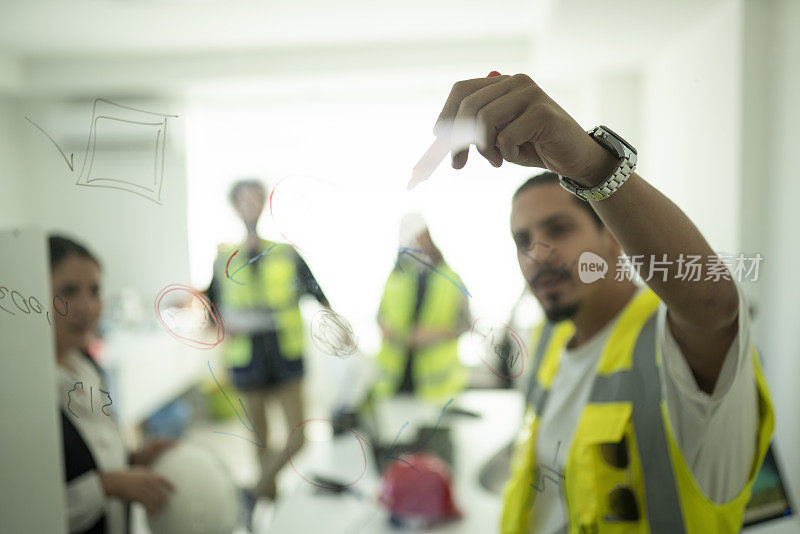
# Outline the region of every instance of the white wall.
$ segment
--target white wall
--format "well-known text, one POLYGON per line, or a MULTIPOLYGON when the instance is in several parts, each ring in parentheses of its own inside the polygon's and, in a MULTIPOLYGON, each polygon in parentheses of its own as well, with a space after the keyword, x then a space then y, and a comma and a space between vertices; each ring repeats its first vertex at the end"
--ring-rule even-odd
POLYGON ((0 514, 3 532, 46 532, 56 534, 67 532, 64 496, 62 491, 63 469, 60 452, 62 445, 59 416, 56 408, 60 394, 55 366, 53 331, 45 315, 50 299, 47 253, 42 230, 0 231, 0 278, 4 295, 0 320, 0 432, 3 441, 0 451, 0 472, 2 476, 0 487, 0 514), (25 300, 33 297, 45 311, 37 315, 25 300))
MULTIPOLYGON (((15 112, 13 122, 25 150, 27 171, 23 184, 31 199, 30 217, 47 230, 64 233, 86 243, 99 257, 104 267, 104 289, 107 298, 117 296, 122 288, 133 288, 142 300, 146 310, 150 310, 156 294, 169 283, 188 283, 188 263, 185 167, 182 138, 182 118, 168 119, 164 159, 162 205, 129 192, 103 187, 89 187, 75 185, 83 163, 90 127, 92 111, 91 100, 83 99, 78 102, 32 101, 26 108, 15 112), (23 113, 36 122, 56 140, 67 155, 74 153, 74 172, 70 169, 53 144, 40 132, 22 118, 23 113)), ((125 178, 152 171, 154 160, 152 148, 139 148, 114 152, 101 148, 107 141, 99 138, 95 164, 103 159, 104 153, 113 164, 108 170, 125 178)), ((154 100, 140 102, 121 102, 154 112, 177 113, 178 107, 175 103, 154 100)))
POLYGON ((606 124, 634 144, 639 152, 638 172, 678 204, 695 223, 716 251, 738 252, 740 167, 739 154, 741 83, 741 9, 737 0, 709 0, 702 2, 653 3, 622 1, 609 5, 583 0, 571 0, 556 4, 554 17, 534 54, 533 78, 587 129, 597 124, 606 124), (600 36, 596 28, 620 24, 621 20, 629 21, 629 29, 600 36))
POLYGON ((736 2, 720 2, 700 17, 688 20, 681 33, 664 42, 651 58, 644 62, 643 112, 644 138, 641 146, 639 170, 646 179, 680 206, 705 236, 715 251, 738 252, 738 213, 740 178, 738 153, 740 81, 740 12, 736 2))
MULTIPOLYGON (((747 75, 756 76, 766 70, 762 94, 751 94, 744 104, 755 118, 762 116, 764 122, 755 124, 756 128, 763 128, 765 152, 760 160, 763 166, 744 177, 746 182, 755 188, 765 187, 764 193, 754 198, 762 204, 753 206, 753 212, 764 216, 758 219, 747 212, 743 213, 742 225, 757 228, 763 260, 763 278, 757 286, 761 309, 759 342, 765 362, 766 373, 771 386, 777 417, 776 434, 782 458, 788 468, 796 506, 800 497, 800 421, 796 412, 800 406, 800 338, 797 333, 800 322, 800 284, 797 273, 800 262, 800 247, 796 232, 800 227, 800 211, 797 207, 795 194, 798 184, 797 128, 800 123, 800 64, 797 59, 800 55, 800 3, 790 0, 761 1, 747 0, 747 11, 763 14, 765 24, 748 26, 747 43, 758 50, 765 46, 765 54, 755 58, 747 75)), ((745 145, 742 150, 756 159, 759 155, 752 147, 745 145)))
MULTIPOLYGON (((800 371, 800 341, 795 333, 800 322, 800 289, 795 277, 796 265, 800 265, 796 233, 800 220, 790 192, 797 184, 795 131, 800 121, 800 110, 796 95, 800 93, 800 70, 797 59, 800 48, 800 5, 796 2, 733 0, 716 4, 702 16, 690 21, 683 33, 667 41, 644 67, 644 135, 640 171, 684 210, 717 251, 751 254, 759 253, 763 256, 758 281, 741 284, 756 308, 752 336, 761 353, 777 416, 775 437, 785 473, 796 500, 800 486, 800 431, 796 411, 800 403, 797 382, 800 371)), ((777 530, 793 528, 779 525, 777 530)))
MULTIPOLYGON (((795 502, 800 488, 800 431, 796 411, 800 403, 797 380, 800 375, 800 340, 795 333, 800 322, 800 290, 795 273, 800 261, 796 233, 800 220, 791 191, 797 185, 796 128, 800 121, 800 109, 796 95, 800 93, 800 68, 797 59, 800 48, 800 4, 790 1, 731 1, 720 3, 687 27, 684 33, 665 43, 658 55, 646 65, 644 129, 646 133, 641 168, 650 181, 679 204, 709 240, 715 250, 763 255, 758 281, 742 284, 756 308, 753 335, 763 360, 776 411, 775 440, 795 502)), ((778 525, 779 532, 792 527, 778 525)))
POLYGON ((17 98, 0 94, 0 163, 0 184, 2 184, 2 194, 0 194, 0 228, 6 228, 16 225, 24 225, 33 222, 30 211, 29 199, 25 185, 26 169, 24 159, 21 153, 20 130, 25 127, 18 113, 21 101, 17 98))

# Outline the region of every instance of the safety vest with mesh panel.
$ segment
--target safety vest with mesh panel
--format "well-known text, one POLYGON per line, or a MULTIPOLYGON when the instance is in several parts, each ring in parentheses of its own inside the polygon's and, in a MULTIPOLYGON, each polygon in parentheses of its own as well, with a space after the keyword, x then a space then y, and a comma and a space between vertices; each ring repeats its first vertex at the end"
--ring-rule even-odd
MULTIPOLYGON (((756 452, 746 485, 732 501, 719 504, 708 499, 697 485, 690 468, 671 432, 659 377, 661 357, 656 338, 656 312, 660 302, 653 290, 645 289, 630 301, 621 314, 600 357, 589 399, 580 417, 565 465, 563 486, 567 509, 570 534, 705 534, 739 533, 755 477, 764 458, 774 426, 772 403, 759 364, 755 347, 751 345, 760 413, 756 452), (623 449, 622 462, 615 461, 613 451, 623 449)), ((543 323, 534 330, 532 346, 536 347, 532 368, 532 386, 528 392, 526 414, 512 459, 510 478, 505 488, 501 528, 503 534, 528 533, 535 494, 536 471, 535 448, 538 417, 546 407, 549 389, 557 372, 560 356, 575 330, 570 320, 557 323, 543 323)))

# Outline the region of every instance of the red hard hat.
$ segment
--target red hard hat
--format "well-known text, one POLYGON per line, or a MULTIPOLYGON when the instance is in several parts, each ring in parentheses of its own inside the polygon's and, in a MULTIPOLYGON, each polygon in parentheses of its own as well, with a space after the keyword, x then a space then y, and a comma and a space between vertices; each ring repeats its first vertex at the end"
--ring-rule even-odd
POLYGON ((438 457, 429 453, 419 453, 411 455, 404 455, 392 462, 383 475, 380 499, 389 509, 393 517, 401 519, 422 520, 432 523, 461 517, 461 513, 456 507, 452 499, 451 479, 447 464, 438 457))

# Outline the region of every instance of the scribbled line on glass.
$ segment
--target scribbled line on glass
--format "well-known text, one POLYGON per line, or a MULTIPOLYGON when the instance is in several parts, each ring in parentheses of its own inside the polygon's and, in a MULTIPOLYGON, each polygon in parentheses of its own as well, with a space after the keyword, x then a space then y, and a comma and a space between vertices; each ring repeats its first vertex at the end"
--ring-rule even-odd
MULTIPOLYGON (((560 479, 565 479, 563 473, 550 466, 544 465, 539 465, 536 470, 537 481, 529 484, 540 493, 545 490, 545 481, 549 480, 559 487, 561 483, 560 479), (548 474, 542 474, 542 470, 546 470, 548 474), (551 475, 555 475, 556 479, 551 475)), ((557 461, 560 448, 562 442, 558 441, 553 462, 552 463, 553 465, 557 465, 557 461)))
MULTIPOLYGON (((26 300, 17 290, 10 291, 11 299, 16 306, 18 310, 29 316, 32 310, 36 314, 41 314, 45 311, 37 298, 32 296, 26 300), (20 302, 26 306, 23 310, 20 302)), ((52 298, 53 309, 62 317, 68 315, 68 302, 61 297, 57 295, 52 298), (63 310, 63 314, 56 305, 56 300, 60 300, 63 310)), ((4 286, 0 286, 0 302, 9 295, 9 289, 4 286)), ((0 304, 0 309, 12 315, 17 314, 0 304)), ((45 315, 49 325, 53 325, 48 310, 45 315)))
POLYGON ((349 488, 355 484, 362 478, 366 471, 367 465, 367 457, 364 445, 369 445, 368 441, 350 428, 342 424, 326 418, 312 418, 301 422, 291 431, 287 439, 287 443, 286 448, 288 449, 294 433, 302 428, 306 424, 312 421, 324 421, 343 428, 352 434, 356 439, 359 444, 362 456, 363 467, 359 475, 350 482, 346 484, 338 485, 327 484, 316 482, 305 477, 296 467, 293 462, 292 455, 289 455, 288 460, 291 467, 303 480, 316 487, 337 492, 349 488))
MULTIPOLYGON (((537 265, 547 264, 557 249, 548 243, 536 241, 530 247, 523 249, 523 254, 529 258, 537 265), (547 256, 543 262, 536 259, 530 254, 538 244, 539 245, 550 250, 547 256)), ((566 277, 572 270, 579 260, 575 259, 570 266, 566 262, 562 263, 560 267, 547 269, 542 269, 537 275, 537 277, 554 272, 562 277, 566 277)), ((535 283, 538 280, 534 280, 535 283)))
POLYGON ((257 431, 253 423, 246 410, 241 398, 237 399, 246 419, 250 426, 248 426, 239 414, 239 412, 233 404, 217 379, 212 369, 210 360, 206 362, 210 373, 213 380, 228 403, 235 412, 237 417, 246 430, 256 435, 259 438, 257 442, 242 435, 218 431, 214 431, 214 433, 234 436, 245 440, 261 448, 265 447, 266 443, 263 437, 257 431))
MULTIPOLYGON (((425 440, 412 451, 404 451, 400 454, 407 455, 413 454, 420 451, 430 440, 439 426, 447 408, 453 401, 455 399, 452 398, 443 406, 436 424, 434 428, 425 440)), ((397 460, 410 466, 419 473, 419 470, 412 464, 403 459, 393 455, 399 438, 402 432, 410 422, 406 421, 398 432, 392 444, 391 448, 384 458, 387 459, 397 460)))
POLYGON ((180 284, 169 284, 162 289, 157 295, 154 303, 154 307, 157 318, 160 323, 167 331, 171 335, 183 343, 193 348, 208 350, 220 344, 225 336, 225 328, 221 317, 213 303, 209 302, 200 292, 188 286, 180 284), (179 334, 169 326, 162 316, 161 304, 164 298, 169 294, 176 291, 181 291, 189 293, 195 299, 200 303, 205 318, 209 318, 215 324, 217 329, 215 338, 212 342, 208 342, 179 334))
POLYGON ((509 367, 513 367, 515 364, 520 354, 520 350, 511 350, 504 354, 502 344, 495 344, 494 339, 494 334, 492 334, 492 338, 490 341, 493 347, 493 351, 497 357, 501 360, 506 360, 509 367))
POLYGON ((234 278, 237 273, 246 266, 251 264, 257 261, 265 255, 279 243, 275 243, 267 249, 251 259, 245 264, 237 268, 234 272, 229 274, 229 267, 232 260, 240 250, 238 249, 230 256, 226 264, 225 272, 228 279, 240 285, 247 285, 244 283, 239 281, 234 278))
MULTIPOLYGON (((353 434, 359 444, 361 450, 363 466, 360 474, 347 484, 335 485, 331 485, 323 484, 310 480, 297 470, 292 460, 292 456, 289 456, 289 463, 293 470, 304 480, 310 484, 320 488, 335 491, 340 491, 349 488, 358 482, 363 476, 366 471, 367 465, 367 459, 365 445, 369 446, 369 442, 362 436, 343 424, 324 418, 313 418, 304 421, 297 425, 292 431, 287 439, 287 447, 292 438, 293 434, 306 424, 312 421, 324 421, 343 428, 353 434)), ((430 434, 417 448, 412 451, 404 451, 400 454, 412 454, 424 448, 439 426, 447 408, 454 400, 452 397, 443 407, 438 420, 433 430, 430 434)), ((396 436, 389 452, 385 457, 387 459, 397 460, 411 466, 416 472, 421 473, 414 465, 401 458, 394 456, 397 443, 401 433, 409 423, 408 420, 398 432, 396 436)))
MULTIPOLYGON (((483 358, 482 351, 479 349, 477 356, 486 367, 494 374, 499 377, 510 380, 515 379, 520 377, 524 371, 527 349, 522 337, 507 324, 499 321, 492 321, 503 326, 510 340, 514 342, 515 348, 510 345, 506 346, 503 339, 497 344, 494 337, 495 331, 491 332, 490 346, 499 359, 506 361, 509 370, 511 371, 520 357, 521 364, 517 373, 513 375, 506 375, 495 370, 493 366, 483 358), (508 352, 504 352, 507 347, 508 352)), ((477 328, 479 321, 489 321, 479 317, 473 323, 470 332, 470 340, 473 341, 476 334, 486 339, 487 335, 480 332, 477 328)))
POLYGON ((313 317, 311 323, 311 337, 317 347, 321 352, 339 357, 346 357, 356 352, 358 345, 358 339, 352 327, 345 317, 329 309, 318 310, 313 317))
MULTIPOLYGON (((225 338, 225 331, 224 324, 213 303, 204 298, 199 292, 188 286, 177 284, 169 284, 159 292, 155 300, 155 311, 159 321, 170 334, 183 343, 193 348, 200 349, 209 349, 218 345, 225 338), (187 292, 202 303, 204 312, 217 326, 217 335, 214 342, 208 343, 195 339, 184 337, 173 331, 166 323, 161 315, 160 305, 165 296, 174 291, 183 291, 187 292)), ((266 446, 265 440, 256 430, 240 398, 237 400, 250 426, 247 425, 217 379, 212 369, 210 360, 208 360, 207 365, 212 378, 224 397, 246 429, 258 437, 258 442, 241 435, 224 432, 214 431, 216 433, 230 435, 241 438, 262 448, 266 446)))
MULTIPOLYGON (((71 395, 77 388, 79 384, 83 393, 84 389, 83 381, 79 381, 74 384, 72 389, 67 393, 68 399, 67 409, 75 418, 81 418, 76 413, 72 411, 71 406, 72 397, 71 395)), ((99 391, 104 394, 108 396, 108 403, 101 406, 100 409, 105 416, 110 416, 110 414, 104 410, 108 407, 113 404, 110 393, 102 389, 98 388, 99 391)), ((91 412, 94 413, 93 408, 94 408, 93 395, 93 387, 90 387, 90 402, 91 412)))
MULTIPOLYGON (((457 281, 438 270, 435 266, 414 254, 412 253, 415 252, 422 254, 422 250, 409 247, 399 247, 397 258, 403 255, 407 255, 416 260, 449 281, 464 294, 471 298, 471 295, 465 287, 457 281)), ((395 265, 402 274, 404 272, 395 258, 395 265)))
MULTIPOLYGON (((163 185, 163 177, 167 118, 177 118, 178 115, 159 113, 139 109, 115 103, 103 98, 94 98, 92 108, 90 128, 83 163, 76 185, 84 186, 105 187, 131 192, 160 204, 163 185), (154 177, 152 189, 136 183, 112 178, 90 178, 94 161, 97 138, 97 122, 101 119, 144 126, 158 127, 155 140, 154 167, 153 171, 154 177), (100 102, 122 109, 150 116, 154 116, 162 118, 157 122, 138 121, 103 114, 97 115, 97 106, 100 102), (120 185, 97 184, 91 182, 109 182, 120 185), (159 148, 161 152, 159 159, 159 148)), ((25 115, 25 119, 47 137, 60 153, 67 164, 71 172, 75 171, 74 160, 74 153, 71 153, 69 159, 55 140, 41 126, 25 115)))

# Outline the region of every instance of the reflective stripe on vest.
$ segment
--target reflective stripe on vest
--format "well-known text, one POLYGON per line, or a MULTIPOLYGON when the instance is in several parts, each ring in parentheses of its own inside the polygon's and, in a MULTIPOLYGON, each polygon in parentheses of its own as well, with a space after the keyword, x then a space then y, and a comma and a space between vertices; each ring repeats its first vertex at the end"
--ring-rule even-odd
MULTIPOLYGON (((629 304, 603 350, 587 404, 581 416, 565 468, 566 492, 570 532, 681 534, 712 532, 737 532, 752 485, 768 445, 773 426, 771 403, 754 348, 753 353, 761 415, 755 462, 748 483, 733 501, 718 505, 702 495, 680 450, 670 433, 665 403, 662 398, 659 371, 660 353, 656 341, 657 296, 646 289, 629 304), (607 499, 595 486, 592 464, 585 463, 602 461, 586 452, 597 443, 620 440, 626 434, 630 435, 628 468, 637 470, 636 480, 626 480, 636 495, 640 521, 627 523, 609 523, 600 520, 597 502, 588 502, 598 498, 607 499)), ((548 398, 548 391, 557 370, 560 354, 574 331, 572 323, 565 321, 557 324, 545 323, 539 328, 526 398, 529 408, 515 451, 511 477, 505 491, 501 530, 505 533, 528 532, 534 496, 527 487, 535 471, 535 443, 538 418, 544 411, 548 398)))
POLYGON ((645 502, 639 505, 646 509, 651 532, 685 534, 684 520, 676 486, 665 428, 668 424, 661 409, 661 383, 655 355, 657 315, 653 312, 638 337, 634 350, 632 371, 620 371, 608 378, 623 375, 624 379, 615 384, 605 384, 596 380, 590 402, 612 402, 601 398, 611 397, 618 401, 627 396, 633 403, 632 416, 637 449, 645 456, 641 459, 644 480, 645 502))

